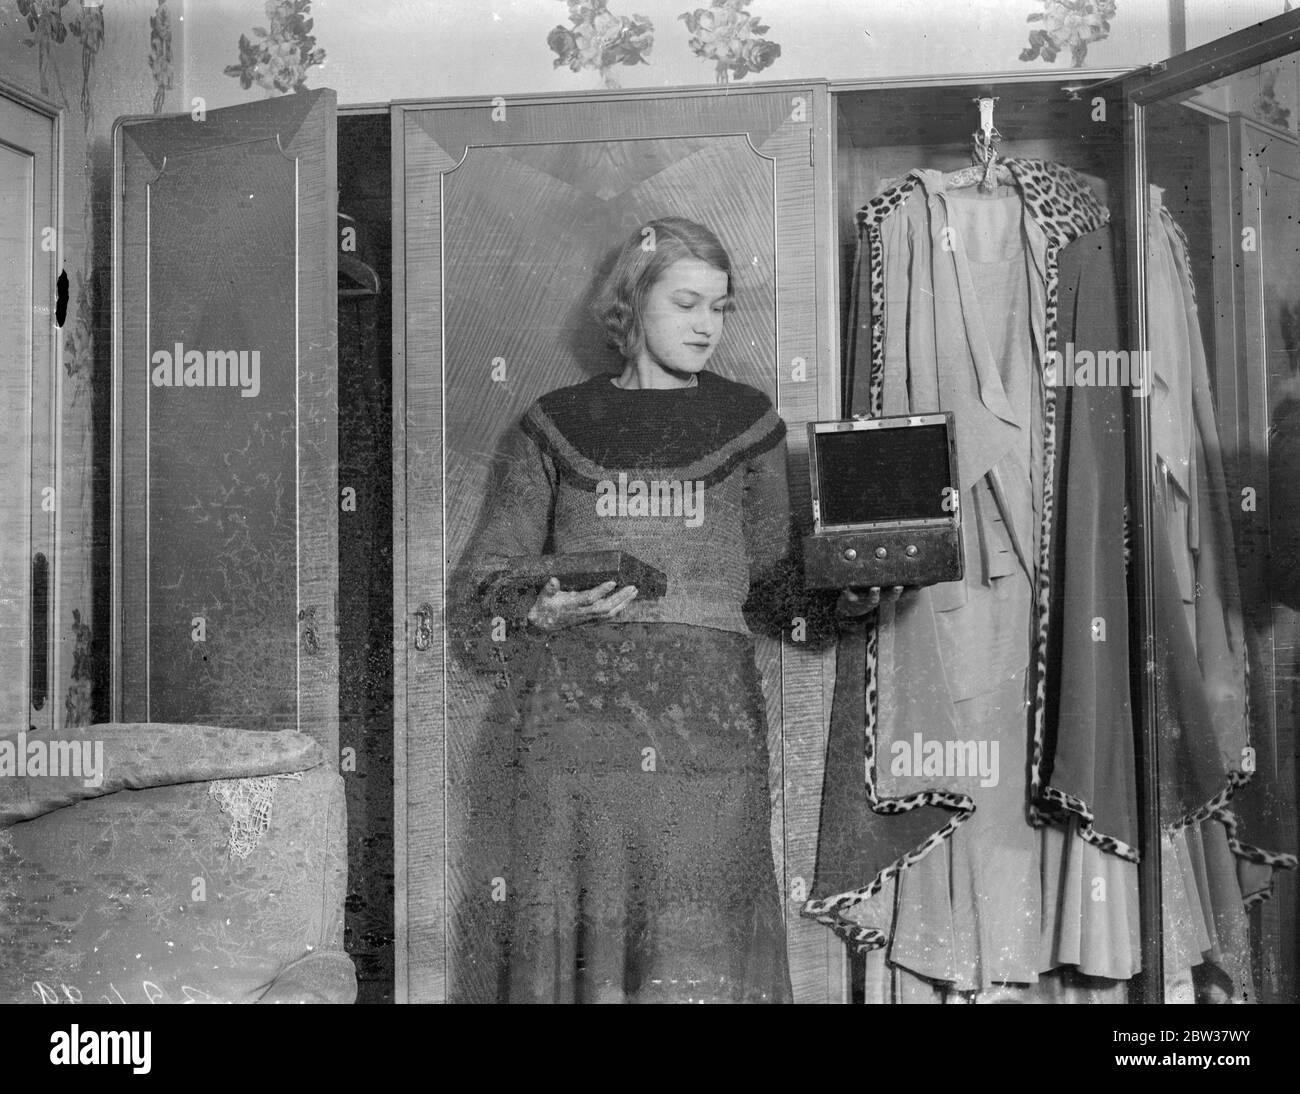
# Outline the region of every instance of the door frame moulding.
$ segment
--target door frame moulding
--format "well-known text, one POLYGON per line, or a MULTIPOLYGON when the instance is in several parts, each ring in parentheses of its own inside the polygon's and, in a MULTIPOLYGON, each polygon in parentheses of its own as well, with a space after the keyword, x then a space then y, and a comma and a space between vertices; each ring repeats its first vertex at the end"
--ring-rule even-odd
MULTIPOLYGON (((63 705, 61 692, 63 656, 59 630, 62 619, 63 581, 62 510, 64 458, 63 441, 63 411, 64 377, 62 328, 54 325, 54 304, 57 298, 57 278, 65 266, 64 108, 50 98, 0 76, 0 97, 49 122, 50 187, 45 199, 49 205, 51 225, 32 225, 35 233, 48 226, 55 229, 55 248, 51 255, 48 284, 40 286, 33 277, 33 305, 39 308, 37 295, 43 288, 50 324, 48 358, 50 381, 43 394, 48 400, 48 420, 42 428, 48 433, 48 446, 39 463, 34 448, 28 453, 27 468, 30 478, 26 488, 31 491, 38 466, 48 472, 48 482, 55 488, 55 505, 40 531, 34 527, 28 545, 31 557, 43 549, 49 559, 46 670, 47 690, 41 723, 57 728, 63 705)), ((22 726, 30 725, 32 675, 30 659, 36 651, 28 649, 27 679, 22 693, 27 697, 22 726)), ((32 558, 27 558, 24 568, 29 606, 32 558)), ((33 351, 36 343, 36 325, 42 312, 33 311, 33 351)), ((32 373, 32 399, 37 400, 36 375, 32 373)), ((30 522, 32 505, 25 516, 30 522)), ((29 504, 35 496, 28 494, 29 504)))
POLYGON ((1140 106, 1194 89, 1213 80, 1225 77, 1296 51, 1300 46, 1300 11, 1289 11, 1175 56, 1149 72, 1136 74, 1124 82, 1124 97, 1134 104, 1140 106))
POLYGON ((0 97, 7 98, 23 106, 53 119, 60 119, 64 111, 63 107, 51 99, 7 78, 0 76, 0 97))
POLYGON ((829 80, 828 85, 832 95, 865 91, 893 89, 912 87, 921 90, 967 86, 1022 83, 1050 83, 1074 86, 1077 80, 1079 93, 1087 92, 1091 84, 1130 75, 1133 71, 1132 67, 1058 70, 1008 71, 985 73, 961 73, 935 76, 931 75, 829 80))
POLYGON ((651 86, 636 88, 598 89, 569 91, 504 93, 498 96, 487 94, 394 99, 387 105, 395 115, 408 112, 443 109, 461 109, 492 104, 495 97, 504 98, 508 104, 561 105, 568 103, 583 104, 599 102, 636 101, 652 98, 704 97, 753 94, 814 87, 830 87, 830 82, 821 76, 805 79, 790 79, 727 84, 705 83, 662 88, 651 86))

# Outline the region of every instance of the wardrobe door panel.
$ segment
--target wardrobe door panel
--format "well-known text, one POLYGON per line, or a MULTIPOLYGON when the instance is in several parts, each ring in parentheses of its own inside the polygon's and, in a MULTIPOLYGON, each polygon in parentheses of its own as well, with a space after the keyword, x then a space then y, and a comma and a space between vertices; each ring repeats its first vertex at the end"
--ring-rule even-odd
POLYGON ((7 483, 0 506, 0 707, 4 712, 0 733, 56 728, 58 674, 52 637, 56 611, 55 537, 58 493, 57 467, 59 348, 55 320, 56 280, 60 267, 58 190, 59 116, 55 108, 0 84, 0 331, 0 461, 7 483))
POLYGON ((1179 1002, 1292 1002, 1296 1001, 1296 712, 1300 587, 1300 527, 1292 500, 1300 477, 1300 306, 1300 235, 1294 218, 1300 194, 1300 149, 1293 106, 1300 73, 1300 13, 1288 13, 1171 61, 1167 71, 1134 81, 1126 92, 1137 108, 1138 159, 1130 247, 1145 269, 1135 310, 1154 382, 1137 421, 1141 442, 1136 568, 1148 614, 1150 670, 1144 697, 1146 750, 1157 755, 1144 777, 1159 808, 1148 823, 1147 861, 1160 867, 1162 984, 1152 984, 1152 997, 1179 1002))
POLYGON ((214 723, 253 729, 298 729, 319 739, 329 755, 337 750, 337 654, 334 632, 337 547, 335 112, 333 91, 323 90, 192 116, 122 122, 117 127, 115 374, 117 434, 115 716, 122 720, 214 723))
MULTIPOLYGON (((398 106, 394 111, 398 226, 406 251, 397 305, 396 415, 405 440, 394 445, 398 488, 397 613, 409 622, 397 680, 399 943, 399 998, 485 1001, 498 997, 506 911, 499 884, 508 872, 513 716, 506 693, 449 653, 443 625, 446 581, 459 581, 462 556, 484 513, 506 434, 538 395, 614 368, 588 306, 620 243, 653 216, 683 215, 714 227, 734 258, 738 307, 710 369, 768 392, 789 425, 792 496, 805 520, 809 507, 804 422, 834 413, 828 287, 821 285, 813 242, 828 211, 818 203, 812 141, 825 125, 825 90, 813 84, 740 91, 522 99, 398 106)), ((774 856, 784 898, 795 997, 816 1002, 839 997, 841 948, 796 915, 801 878, 811 878, 828 705, 823 696, 824 657, 763 638, 758 645, 769 716, 774 856)))

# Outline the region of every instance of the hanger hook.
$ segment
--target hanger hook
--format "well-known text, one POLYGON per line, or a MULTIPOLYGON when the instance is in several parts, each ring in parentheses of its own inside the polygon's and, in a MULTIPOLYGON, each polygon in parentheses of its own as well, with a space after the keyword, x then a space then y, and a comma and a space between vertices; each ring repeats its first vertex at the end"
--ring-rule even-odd
POLYGON ((977 100, 980 113, 980 129, 986 143, 991 141, 993 136, 996 132, 993 121, 994 109, 997 99, 992 97, 984 97, 977 100))
POLYGON ((991 191, 995 184, 994 176, 997 153, 997 145, 1001 137, 993 122, 994 107, 997 101, 997 97, 982 97, 974 101, 978 103, 980 114, 980 129, 973 135, 974 151, 973 159, 975 164, 984 168, 984 176, 980 185, 982 190, 991 191))

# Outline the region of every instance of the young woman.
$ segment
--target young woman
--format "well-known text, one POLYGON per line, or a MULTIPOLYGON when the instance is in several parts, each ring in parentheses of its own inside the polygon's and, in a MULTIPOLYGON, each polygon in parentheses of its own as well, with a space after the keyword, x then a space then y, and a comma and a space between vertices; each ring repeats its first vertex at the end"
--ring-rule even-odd
MULTIPOLYGON (((519 606, 505 654, 524 681, 511 876, 506 879, 513 924, 509 954, 509 999, 553 1002, 788 1001, 790 996, 780 896, 770 848, 767 724, 749 621, 774 634, 820 607, 823 633, 831 613, 822 605, 800 601, 791 537, 784 425, 765 394, 706 369, 723 335, 733 291, 730 257, 712 230, 672 216, 651 222, 625 242, 596 307, 619 361, 619 371, 549 393, 529 407, 512 439, 508 470, 474 551, 481 565, 501 556, 622 549, 667 575, 667 594, 650 600, 632 586, 563 591, 552 577, 533 602, 519 606)), ((844 593, 840 610, 865 611, 871 601, 844 593)))

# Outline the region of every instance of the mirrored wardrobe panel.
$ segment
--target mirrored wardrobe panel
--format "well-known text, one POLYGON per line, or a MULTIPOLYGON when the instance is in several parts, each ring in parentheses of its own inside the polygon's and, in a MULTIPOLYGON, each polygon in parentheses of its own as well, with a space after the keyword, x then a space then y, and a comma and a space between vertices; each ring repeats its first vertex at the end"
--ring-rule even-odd
POLYGON ((876 419, 947 411, 954 414, 964 556, 962 578, 905 590, 870 619, 841 629, 814 898, 807 911, 848 941, 856 956, 854 998, 865 1003, 1125 1002, 1142 968, 1133 714, 1129 691, 1129 605, 1124 560, 1125 389, 1068 383, 1061 362, 1073 345, 1122 343, 1124 110, 1117 82, 1093 91, 1060 80, 1009 80, 835 90, 844 413, 876 419))
POLYGON ((1202 67, 1168 71, 1137 91, 1140 157, 1134 181, 1135 233, 1145 274, 1141 309, 1149 384, 1141 472, 1148 497, 1143 540, 1154 681, 1147 738, 1155 747, 1144 781, 1158 802, 1164 997, 1167 1002, 1296 1002, 1296 722, 1300 709, 1300 522, 1295 495, 1300 481, 1300 66, 1287 38, 1252 42, 1234 35, 1202 67))

